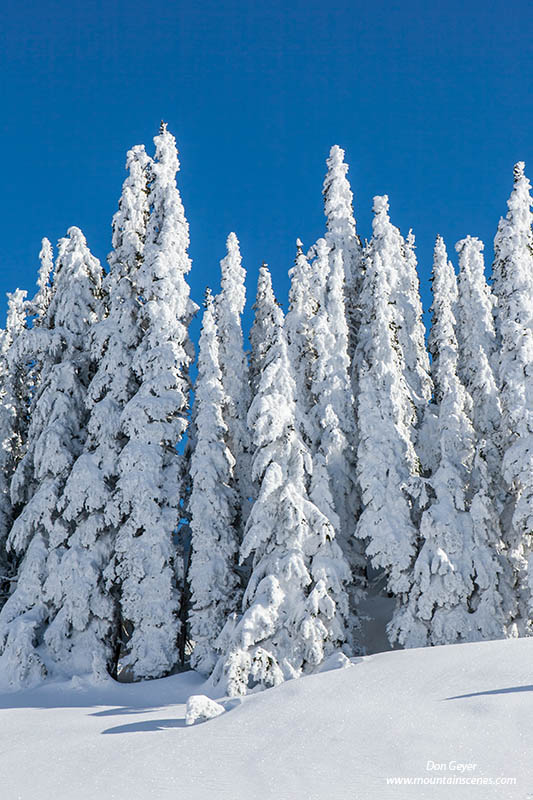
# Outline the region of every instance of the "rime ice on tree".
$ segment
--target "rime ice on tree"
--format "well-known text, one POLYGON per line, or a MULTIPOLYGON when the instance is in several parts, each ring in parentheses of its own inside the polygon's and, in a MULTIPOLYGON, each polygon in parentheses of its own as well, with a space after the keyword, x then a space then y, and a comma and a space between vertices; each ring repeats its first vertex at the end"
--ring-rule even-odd
POLYGON ((47 643, 64 669, 75 675, 90 669, 97 675, 111 674, 116 676, 121 643, 117 588, 114 582, 113 564, 115 540, 119 518, 115 510, 116 497, 113 492, 120 475, 118 459, 126 440, 120 420, 123 408, 139 386, 132 361, 142 335, 139 319, 140 306, 135 286, 135 273, 141 263, 149 208, 147 192, 149 158, 139 145, 128 152, 126 164, 129 173, 124 183, 118 209, 113 218, 113 249, 108 258, 110 270, 103 283, 106 314, 91 330, 88 345, 96 370, 88 388, 86 403, 89 414, 84 450, 74 464, 59 502, 60 515, 55 526, 55 536, 65 543, 64 552, 58 551, 48 584, 59 612, 50 623, 46 636, 47 643))
POLYGON ((228 447, 235 461, 234 472, 234 481, 239 500, 240 514, 235 521, 240 537, 249 509, 249 499, 252 493, 250 482, 250 445, 246 419, 250 403, 249 372, 247 359, 244 351, 241 319, 245 304, 245 271, 242 265, 238 239, 234 233, 230 233, 227 240, 227 254, 221 262, 221 291, 215 300, 217 324, 219 340, 219 358, 224 394, 224 418, 228 429, 227 436, 228 447))
POLYGON ((156 147, 155 161, 151 167, 150 197, 151 213, 148 222, 142 262, 135 274, 135 289, 141 304, 137 320, 143 333, 131 363, 139 386, 121 413, 121 428, 127 440, 119 455, 119 477, 116 488, 116 513, 119 524, 115 547, 116 557, 115 578, 118 586, 121 616, 129 637, 125 643, 121 659, 124 668, 136 679, 161 676, 168 673, 177 662, 176 640, 180 631, 179 608, 179 568, 173 536, 178 523, 180 489, 183 478, 183 458, 175 450, 186 429, 189 394, 188 368, 193 358, 193 347, 188 334, 188 326, 198 307, 190 300, 186 276, 192 266, 187 251, 189 240, 188 226, 175 179, 179 164, 174 138, 162 123, 160 134, 154 140, 156 147))
POLYGON ((360 322, 360 295, 364 270, 362 247, 356 228, 353 210, 353 195, 347 177, 348 166, 344 161, 344 150, 335 144, 331 149, 326 163, 328 168, 323 187, 324 211, 327 221, 327 231, 325 238, 331 250, 341 254, 344 283, 343 290, 345 294, 346 316, 348 331, 348 354, 351 361, 356 347, 360 322))
POLYGON ((86 419, 85 397, 91 373, 91 363, 86 347, 91 327, 100 314, 101 265, 89 252, 82 232, 77 228, 70 228, 67 238, 60 240, 54 283, 55 291, 46 315, 46 324, 36 331, 35 342, 40 341, 41 381, 33 403, 27 450, 18 466, 13 479, 13 499, 23 507, 11 530, 8 543, 21 561, 16 588, 0 613, 0 641, 6 678, 17 684, 33 683, 41 679, 47 668, 47 655, 37 651, 51 617, 57 612, 53 585, 48 583, 65 543, 54 536, 58 501, 73 463, 83 450, 86 419))
POLYGON ((416 415, 405 373, 404 353, 399 341, 396 309, 392 302, 398 271, 403 265, 400 237, 388 220, 388 197, 374 197, 374 234, 366 255, 366 275, 361 297, 362 315, 361 335, 355 362, 357 368, 356 383, 358 390, 356 401, 359 436, 357 469, 363 509, 357 525, 357 535, 366 542, 366 552, 374 566, 385 571, 388 589, 401 602, 411 588, 411 569, 416 551, 417 532, 413 512, 414 502, 419 492, 419 463, 414 447, 416 415))
POLYGON ((219 347, 212 299, 208 293, 199 345, 198 374, 195 390, 196 411, 195 415, 196 439, 190 462, 192 487, 189 504, 191 519, 191 556, 188 577, 190 585, 191 601, 189 615, 190 637, 195 644, 190 666, 206 674, 211 673, 216 661, 214 644, 228 617, 239 609, 241 597, 236 570, 239 546, 235 524, 238 513, 238 498, 232 484, 235 460, 226 442, 228 431, 223 415, 225 400, 222 374, 219 363, 219 347))
POLYGON ((433 279, 434 303, 430 348, 433 358, 433 373, 437 424, 435 430, 438 442, 438 464, 429 479, 429 504, 422 516, 420 528, 421 547, 413 568, 412 584, 405 602, 396 614, 389 628, 391 638, 408 647, 416 647, 478 640, 503 634, 503 619, 500 599, 497 590, 498 565, 495 553, 481 531, 476 531, 469 510, 470 482, 475 450, 475 434, 468 415, 471 400, 457 374, 458 351, 453 310, 456 304, 457 288, 453 267, 448 260, 443 240, 439 236, 435 248, 433 279))
POLYGON ((514 167, 514 187, 508 202, 508 214, 500 220, 494 243, 495 257, 493 269, 493 286, 497 301, 496 328, 500 343, 499 378, 502 413, 503 476, 509 493, 509 501, 505 511, 506 527, 505 535, 507 552, 514 572, 514 585, 518 603, 517 629, 521 634, 527 630, 531 609, 532 580, 528 576, 528 562, 532 548, 533 516, 533 468, 531 454, 533 450, 533 375, 531 369, 533 358, 533 243, 530 183, 524 173, 525 165, 520 161, 514 167))
POLYGON ((343 645, 346 639, 345 622, 349 607, 345 587, 349 577, 348 567, 334 538, 334 532, 328 519, 308 497, 306 486, 312 465, 311 455, 299 435, 298 411, 295 400, 295 384, 290 370, 282 313, 275 303, 266 270, 261 275, 269 308, 261 308, 263 318, 271 318, 274 324, 264 351, 258 389, 251 406, 248 419, 253 435, 255 450, 252 470, 260 490, 249 517, 240 558, 253 557, 253 570, 244 598, 244 612, 240 620, 230 620, 218 641, 222 653, 214 675, 215 681, 222 680, 230 695, 245 694, 251 686, 268 687, 316 668, 326 656, 343 645))

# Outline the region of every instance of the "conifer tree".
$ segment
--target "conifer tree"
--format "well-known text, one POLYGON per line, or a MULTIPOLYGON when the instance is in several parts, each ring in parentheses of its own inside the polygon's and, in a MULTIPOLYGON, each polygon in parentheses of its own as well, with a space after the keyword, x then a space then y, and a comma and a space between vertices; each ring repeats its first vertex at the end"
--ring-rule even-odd
POLYGON ((129 174, 124 183, 118 209, 113 219, 113 249, 108 258, 110 270, 103 283, 106 314, 92 329, 89 344, 96 371, 88 388, 86 404, 89 416, 84 450, 74 463, 59 502, 60 515, 55 525, 55 535, 63 544, 53 552, 54 567, 46 584, 58 611, 51 621, 46 636, 47 643, 66 671, 76 674, 91 668, 95 674, 116 674, 122 639, 119 628, 116 587, 105 573, 112 562, 119 519, 114 510, 113 489, 119 479, 119 455, 126 441, 121 420, 123 409, 139 387, 132 360, 143 335, 139 321, 140 308, 134 275, 142 260, 149 208, 147 187, 150 162, 142 145, 129 150, 126 163, 129 174))
POLYGON ((360 239, 357 233, 353 210, 353 194, 347 178, 348 165, 344 161, 345 150, 334 144, 327 160, 327 173, 325 177, 323 190, 325 215, 327 222, 327 232, 325 238, 332 252, 340 250, 344 277, 344 286, 347 322, 348 326, 348 354, 351 361, 355 351, 360 321, 360 294, 364 270, 363 252, 360 239))
POLYGON ((355 450, 356 436, 354 402, 350 377, 350 363, 348 353, 348 328, 346 320, 344 298, 344 268, 340 249, 330 250, 326 240, 320 238, 315 245, 316 256, 311 266, 313 282, 319 282, 316 273, 323 275, 324 287, 317 311, 310 317, 309 326, 314 358, 310 361, 310 395, 312 406, 309 413, 314 423, 315 437, 311 444, 314 463, 322 463, 326 474, 321 477, 319 469, 314 469, 311 498, 328 517, 336 531, 338 540, 353 572, 352 596, 353 628, 358 628, 356 605, 361 596, 362 575, 364 562, 359 544, 354 534, 359 510, 359 498, 356 480, 355 450), (335 518, 328 514, 329 494, 333 502, 335 518))
MULTIPOLYGON (((424 330, 414 247, 414 237, 411 231, 405 241, 398 228, 392 225, 388 212, 389 208, 388 196, 384 195, 380 200, 372 225, 373 233, 368 253, 378 252, 386 255, 382 259, 383 268, 386 272, 390 291, 391 312, 399 347, 402 352, 402 368, 409 395, 409 400, 415 411, 415 425, 419 426, 422 420, 424 411, 431 396, 431 381, 429 375, 429 362, 424 339, 424 330)), ((356 371, 361 368, 358 364, 356 371)))
POLYGON ((518 162, 514 169, 514 186, 508 202, 508 214, 500 220, 494 243, 495 257, 493 269, 493 286, 497 301, 496 326, 500 341, 499 378, 502 420, 503 474, 510 500, 505 511, 505 543, 514 574, 514 582, 518 605, 516 629, 521 634, 529 630, 529 621, 531 610, 531 577, 528 583, 528 564, 533 542, 533 474, 531 454, 533 450, 533 375, 531 369, 533 358, 533 243, 530 183, 526 176, 524 162, 518 162))
POLYGON ((250 445, 246 419, 250 401, 249 372, 247 357, 244 351, 241 319, 245 304, 245 272, 242 263, 238 240, 235 233, 230 233, 227 239, 227 254, 221 262, 221 291, 216 300, 216 312, 219 341, 219 359, 225 400, 224 417, 227 428, 227 444, 235 462, 232 479, 235 484, 239 514, 234 521, 237 526, 239 538, 242 538, 242 531, 249 509, 249 501, 252 491, 250 483, 250 445))
POLYGON ((296 394, 306 429, 305 433, 309 441, 314 441, 317 437, 310 415, 312 403, 310 381, 311 364, 316 357, 316 351, 312 333, 311 321, 318 312, 320 305, 317 291, 312 289, 313 277, 308 257, 304 254, 302 240, 296 239, 297 251, 294 265, 289 271, 290 284, 289 297, 289 308, 284 323, 290 360, 296 387, 296 394))
POLYGON ((267 265, 263 263, 259 270, 256 298, 253 308, 255 313, 250 335, 251 352, 250 357, 250 376, 251 398, 255 397, 257 392, 266 354, 271 347, 273 334, 278 313, 275 309, 279 305, 274 296, 271 278, 267 265))
POLYGON ((40 383, 33 401, 27 448, 15 472, 12 484, 12 500, 22 508, 11 530, 8 541, 19 562, 16 588, 0 613, 0 647, 5 674, 10 682, 21 685, 38 681, 47 673, 47 658, 38 652, 54 604, 46 585, 51 566, 49 559, 51 550, 59 545, 54 536, 54 528, 58 517, 57 504, 72 465, 83 449, 86 432, 85 396, 91 375, 92 364, 86 348, 91 326, 99 317, 102 271, 99 261, 90 253, 80 229, 74 227, 69 229, 67 238, 60 240, 55 275, 55 291, 46 315, 46 325, 37 329, 33 338, 41 365, 40 383))
POLYGON ((415 238, 411 229, 403 243, 404 263, 398 274, 397 288, 392 297, 392 302, 396 304, 398 331, 398 338, 404 354, 406 379, 417 413, 417 425, 421 422, 425 410, 432 394, 429 360, 425 342, 425 330, 422 318, 423 311, 420 296, 415 249, 415 238))
MULTIPOLYGON (((471 501, 470 514, 473 521, 475 536, 492 548, 492 556, 499 564, 490 579, 485 576, 485 582, 493 578, 497 579, 497 589, 505 617, 508 621, 516 615, 516 600, 514 596, 512 572, 507 559, 503 557, 503 533, 501 519, 509 499, 502 477, 502 422, 500 396, 497 379, 493 369, 496 359, 496 339, 494 321, 495 299, 486 280, 483 256, 483 243, 477 238, 468 236, 455 245, 459 256, 459 290, 457 308, 457 331, 459 347, 458 373, 471 399, 469 412, 475 434, 475 452, 471 478, 471 501)), ((501 614, 496 612, 491 602, 488 613, 493 615, 495 627, 501 620, 501 614)), ((493 627, 492 638, 502 634, 499 630, 493 627)), ((483 581, 482 575, 477 582, 483 581)))
POLYGON ((483 244, 478 238, 469 236, 455 244, 459 256, 459 267, 457 318, 457 334, 459 345, 459 356, 458 365, 459 375, 472 399, 472 422, 479 437, 485 440, 485 456, 489 462, 489 469, 493 475, 500 472, 500 457, 498 451, 498 439, 501 422, 501 411, 497 384, 492 367, 495 358, 496 342, 494 323, 494 309, 495 301, 484 275, 483 244))
POLYGON ((268 687, 316 668, 326 656, 343 645, 346 639, 346 620, 348 605, 345 586, 349 578, 349 569, 334 538, 334 531, 328 519, 309 498, 306 489, 312 467, 311 455, 301 438, 294 382, 291 372, 281 310, 275 305, 268 278, 264 269, 261 279, 267 294, 262 309, 263 317, 273 320, 269 338, 262 353, 263 358, 258 390, 250 409, 248 420, 253 433, 255 449, 252 471, 260 489, 248 520, 245 537, 241 549, 241 559, 253 556, 253 570, 244 598, 242 618, 230 620, 219 638, 222 654, 214 674, 214 681, 223 680, 229 695, 245 694, 251 686, 268 687))
POLYGON ((37 283, 38 290, 30 305, 30 313, 35 316, 33 324, 37 326, 42 324, 51 301, 53 293, 53 284, 52 286, 54 268, 53 261, 53 249, 49 240, 46 237, 42 239, 41 250, 39 254, 40 262, 40 266, 37 283))
POLYGON ((414 504, 420 490, 419 479, 420 466, 414 447, 416 413, 410 390, 405 377, 406 372, 403 351, 399 341, 396 311, 392 298, 398 272, 404 264, 399 236, 388 220, 388 198, 374 197, 374 234, 367 251, 365 279, 361 296, 362 308, 361 334, 355 359, 357 392, 356 403, 359 434, 357 473, 361 491, 362 511, 355 534, 366 542, 366 551, 374 567, 386 571, 388 590, 402 601, 410 590, 412 565, 416 553, 417 533, 414 515, 414 504))
POLYGON ((118 528, 115 547, 116 557, 113 580, 119 594, 122 625, 130 632, 120 658, 126 673, 137 679, 162 676, 170 671, 178 660, 177 640, 179 632, 180 574, 174 537, 180 513, 179 504, 183 479, 183 457, 175 450, 187 427, 189 392, 188 368, 193 356, 193 347, 188 334, 188 326, 197 308, 190 298, 186 277, 191 265, 187 250, 189 242, 188 226, 175 179, 179 164, 174 138, 162 122, 160 133, 154 140, 156 147, 155 161, 151 167, 150 198, 151 212, 147 228, 142 262, 135 274, 135 290, 141 305, 138 316, 142 337, 136 348, 132 363, 138 386, 122 411, 121 426, 126 442, 119 455, 114 505, 118 528))
POLYGON ((13 293, 8 295, 8 307, 6 329, 0 332, 0 609, 11 591, 12 571, 12 564, 7 551, 7 539, 16 514, 16 507, 12 504, 10 486, 14 472, 22 456, 26 438, 28 410, 28 385, 25 364, 20 362, 18 355, 18 344, 21 337, 27 329, 27 311, 26 292, 18 289, 13 293))
POLYGON ((236 567, 239 546, 235 524, 238 512, 236 492, 232 484, 235 460, 227 444, 228 429, 223 416, 226 400, 219 360, 219 346, 212 298, 208 292, 199 347, 198 374, 195 390, 195 422, 196 434, 190 462, 190 470, 192 486, 189 504, 191 536, 191 557, 188 575, 190 587, 191 605, 189 613, 190 637, 195 643, 190 666, 207 675, 211 673, 216 661, 214 644, 228 617, 239 609, 241 600, 236 567))
MULTIPOLYGON (((297 241, 297 254, 294 267, 290 270, 291 286, 289 298, 290 306, 285 322, 289 356, 296 386, 296 393, 304 435, 313 455, 320 452, 328 473, 328 493, 333 492, 337 521, 336 526, 345 538, 352 541, 358 507, 357 493, 353 478, 354 468, 355 419, 349 370, 348 339, 344 297, 344 273, 341 249, 331 250, 325 239, 319 239, 313 247, 314 258, 311 265, 303 252, 301 242, 297 241)), ((315 488, 319 493, 320 487, 315 483, 315 488)))
POLYGON ((454 309, 456 305, 457 287, 454 269, 448 260, 443 239, 438 236, 435 248, 433 279, 433 322, 430 339, 430 349, 433 359, 434 400, 439 454, 437 467, 428 480, 430 501, 422 516, 420 531, 422 543, 413 571, 412 585, 405 603, 395 616, 389 629, 391 638, 408 647, 444 644, 490 638, 503 635, 503 615, 498 588, 499 567, 496 555, 489 538, 493 533, 485 526, 476 531, 474 523, 483 522, 480 518, 475 521, 469 513, 470 483, 475 451, 475 434, 468 415, 471 400, 458 376, 458 349, 455 327, 454 309))

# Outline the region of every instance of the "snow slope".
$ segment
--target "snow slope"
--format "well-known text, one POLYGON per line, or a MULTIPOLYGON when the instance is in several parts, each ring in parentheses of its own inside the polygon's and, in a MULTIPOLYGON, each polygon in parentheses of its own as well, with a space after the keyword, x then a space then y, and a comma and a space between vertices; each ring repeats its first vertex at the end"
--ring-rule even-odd
POLYGON ((221 700, 228 710, 222 716, 192 727, 185 727, 185 703, 190 694, 208 693, 199 676, 191 672, 160 680, 132 685, 69 682, 0 696, 0 797, 4 800, 253 800, 419 800, 427 798, 503 798, 508 799, 533 797, 533 639, 523 639, 382 653, 355 660, 350 666, 294 681, 238 701, 221 700), (397 777, 427 779, 438 777, 496 780, 501 777, 516 779, 516 785, 389 785, 386 780, 397 777), (443 771, 427 770, 428 760, 445 765, 443 771), (477 764, 469 772, 459 772, 456 765, 477 764))

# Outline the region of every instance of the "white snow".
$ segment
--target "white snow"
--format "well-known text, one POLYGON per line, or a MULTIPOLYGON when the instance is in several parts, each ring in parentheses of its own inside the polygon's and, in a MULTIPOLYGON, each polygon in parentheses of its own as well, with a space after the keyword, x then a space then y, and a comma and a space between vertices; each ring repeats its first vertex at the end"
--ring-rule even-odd
POLYGON ((206 721, 222 714, 225 710, 224 706, 218 703, 205 695, 193 695, 187 700, 185 721, 186 725, 191 725, 199 722, 206 721))
POLYGON ((531 675, 533 639, 522 639, 389 652, 353 660, 352 666, 292 681, 241 700, 220 699, 227 712, 201 725, 185 726, 185 704, 190 695, 211 692, 198 675, 192 672, 138 684, 86 684, 79 680, 0 696, 2 741, 0 755, 1 797, 10 800, 248 800, 425 800, 429 798, 487 800, 525 800, 533 790, 533 687, 531 675), (493 785, 387 785, 392 778, 488 780, 493 785), (515 785, 495 785, 501 777, 517 780, 515 785), (443 769, 428 769, 428 762, 443 765, 443 769))

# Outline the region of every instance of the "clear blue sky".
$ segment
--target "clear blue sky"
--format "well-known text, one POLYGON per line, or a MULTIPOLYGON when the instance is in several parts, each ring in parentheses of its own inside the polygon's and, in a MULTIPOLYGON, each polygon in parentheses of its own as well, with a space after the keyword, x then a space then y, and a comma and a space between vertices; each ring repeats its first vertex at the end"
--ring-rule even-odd
POLYGON ((495 229, 511 188, 513 162, 525 159, 533 178, 531 81, 533 28, 531 3, 525 0, 456 2, 339 0, 334 4, 313 0, 186 0, 162 0, 153 6, 138 0, 54 0, 3 0, 0 30, 1 146, 5 173, 1 198, 1 293, 20 285, 33 291, 41 236, 57 241, 71 224, 82 228, 94 253, 103 260, 110 247, 110 221, 120 194, 127 148, 143 142, 149 147, 163 117, 178 140, 182 169, 178 181, 191 228, 192 288, 198 302, 206 285, 218 286, 218 265, 230 229, 239 236, 253 294, 258 265, 264 258, 271 266, 280 300, 286 302, 287 272, 292 263, 297 235, 309 246, 323 231, 321 186, 329 147, 336 142, 346 149, 360 234, 370 236, 372 195, 389 193, 392 219, 405 234, 411 226, 417 237, 424 302, 429 305, 429 270, 435 234, 442 233, 455 259, 454 242, 469 233, 484 238, 489 261, 495 229))

